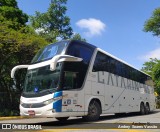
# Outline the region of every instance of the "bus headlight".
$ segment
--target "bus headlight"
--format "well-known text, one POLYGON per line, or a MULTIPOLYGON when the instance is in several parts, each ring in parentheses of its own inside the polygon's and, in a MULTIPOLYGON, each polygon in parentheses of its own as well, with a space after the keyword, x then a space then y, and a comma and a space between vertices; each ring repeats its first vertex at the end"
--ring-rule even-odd
POLYGON ((52 99, 50 99, 46 101, 43 102, 43 104, 47 105, 53 102, 54 101, 53 97, 52 99))

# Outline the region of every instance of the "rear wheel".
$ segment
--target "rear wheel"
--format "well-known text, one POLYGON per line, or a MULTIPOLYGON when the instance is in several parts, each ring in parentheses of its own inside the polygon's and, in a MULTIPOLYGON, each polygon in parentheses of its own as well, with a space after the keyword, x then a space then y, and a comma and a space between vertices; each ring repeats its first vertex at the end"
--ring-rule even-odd
POLYGON ((83 117, 84 120, 89 121, 95 121, 99 119, 101 112, 101 108, 98 102, 97 101, 93 101, 89 104, 88 111, 88 115, 83 117))
POLYGON ((145 108, 144 103, 141 103, 140 108, 140 114, 143 115, 145 114, 145 108))
POLYGON ((66 121, 69 117, 56 117, 57 120, 62 121, 66 121))
POLYGON ((145 114, 149 114, 150 110, 149 104, 147 103, 145 107, 145 114))

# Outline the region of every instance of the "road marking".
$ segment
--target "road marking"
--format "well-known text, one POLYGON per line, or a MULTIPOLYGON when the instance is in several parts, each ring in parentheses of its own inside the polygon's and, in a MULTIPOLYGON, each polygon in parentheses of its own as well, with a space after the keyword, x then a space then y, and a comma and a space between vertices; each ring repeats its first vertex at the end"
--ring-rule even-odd
POLYGON ((69 132, 73 131, 71 132, 85 131, 91 132, 92 131, 97 131, 95 132, 99 131, 101 132, 104 131, 109 132, 107 131, 114 132, 150 132, 150 130, 136 130, 132 129, 128 130, 122 129, 45 129, 47 130, 42 130, 37 132, 69 132))
POLYGON ((19 119, 29 119, 33 117, 26 116, 28 117, 24 116, 12 116, 10 117, 0 117, 0 120, 6 120, 19 119))

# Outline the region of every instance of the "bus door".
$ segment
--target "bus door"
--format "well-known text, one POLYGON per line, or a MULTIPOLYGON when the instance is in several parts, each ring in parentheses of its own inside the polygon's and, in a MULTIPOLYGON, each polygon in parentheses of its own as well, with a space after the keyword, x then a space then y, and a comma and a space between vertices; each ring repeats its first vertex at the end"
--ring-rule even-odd
POLYGON ((76 112, 77 110, 78 109, 74 106, 77 104, 78 98, 78 93, 76 89, 77 88, 76 83, 77 85, 77 78, 78 74, 77 72, 65 71, 64 72, 64 82, 63 91, 63 95, 62 108, 64 112, 76 112))
POLYGON ((85 111, 83 110, 84 100, 83 102, 84 99, 81 88, 80 83, 81 82, 79 78, 80 78, 80 73, 77 71, 80 69, 76 70, 72 70, 72 71, 68 69, 68 72, 65 67, 64 74, 64 81, 63 90, 63 94, 64 98, 63 96, 62 107, 64 112, 73 112, 73 114, 79 114, 76 112, 80 111, 79 112, 85 111))

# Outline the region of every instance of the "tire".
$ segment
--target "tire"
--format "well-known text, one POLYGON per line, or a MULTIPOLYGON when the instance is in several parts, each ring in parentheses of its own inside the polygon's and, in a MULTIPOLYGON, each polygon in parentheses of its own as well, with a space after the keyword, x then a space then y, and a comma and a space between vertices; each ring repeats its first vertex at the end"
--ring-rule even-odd
POLYGON ((149 114, 150 110, 149 104, 146 104, 145 109, 145 114, 149 114))
POLYGON ((90 103, 88 109, 88 115, 83 117, 84 120, 87 121, 95 121, 99 119, 101 112, 101 108, 98 102, 94 101, 93 101, 91 102, 90 103))
POLYGON ((140 106, 140 114, 143 115, 145 114, 145 108, 144 103, 141 103, 140 106))
POLYGON ((70 117, 57 117, 55 118, 59 121, 65 121, 70 117))

